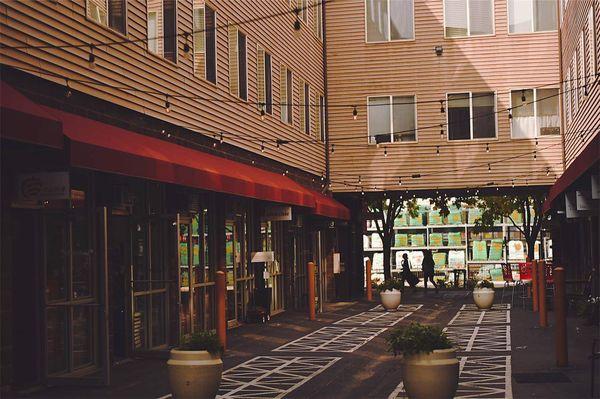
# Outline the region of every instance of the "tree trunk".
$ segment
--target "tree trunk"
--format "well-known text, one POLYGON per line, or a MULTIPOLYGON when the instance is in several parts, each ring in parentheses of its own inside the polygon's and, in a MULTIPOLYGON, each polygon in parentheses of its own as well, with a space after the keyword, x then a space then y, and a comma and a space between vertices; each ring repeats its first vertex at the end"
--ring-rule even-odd
POLYGON ((536 258, 534 256, 535 254, 535 242, 537 237, 531 237, 526 239, 527 241, 527 258, 531 261, 532 261, 536 258))
POLYGON ((387 233, 382 241, 383 243, 383 259, 384 279, 385 281, 389 281, 391 278, 391 239, 387 233))

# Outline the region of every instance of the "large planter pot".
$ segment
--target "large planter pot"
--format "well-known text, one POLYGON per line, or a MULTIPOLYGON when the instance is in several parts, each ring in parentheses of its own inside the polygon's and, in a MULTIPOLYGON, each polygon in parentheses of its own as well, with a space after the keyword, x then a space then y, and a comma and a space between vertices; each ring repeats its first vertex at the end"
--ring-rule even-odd
POLYGON ((169 380, 173 398, 178 399, 202 399, 215 398, 220 385, 223 366, 222 360, 218 356, 213 355, 206 351, 184 351, 173 349, 170 353, 170 358, 167 363, 169 380))
POLYGON ((477 288, 473 290, 473 298, 475 303, 478 308, 484 310, 489 309, 493 306, 494 298, 495 293, 493 289, 489 288, 477 288))
POLYGON ((456 356, 456 348, 450 349, 439 349, 427 354, 423 353, 404 357, 403 372, 403 378, 404 388, 409 398, 418 399, 449 399, 454 397, 458 386, 459 372, 459 362, 456 356))
POLYGON ((393 290, 388 290, 380 292, 380 296, 382 305, 386 310, 396 310, 399 305, 400 305, 401 301, 401 291, 395 289, 393 290))

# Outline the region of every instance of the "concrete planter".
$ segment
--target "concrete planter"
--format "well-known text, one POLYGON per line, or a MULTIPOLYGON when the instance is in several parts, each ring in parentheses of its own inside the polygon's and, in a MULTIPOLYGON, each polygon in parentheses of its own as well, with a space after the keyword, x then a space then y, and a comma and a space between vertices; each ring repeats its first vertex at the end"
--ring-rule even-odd
POLYGON ((403 381, 405 390, 409 398, 418 399, 449 399, 454 397, 458 386, 459 372, 459 362, 456 356, 456 348, 435 350, 430 353, 421 353, 404 357, 403 374, 403 381))
POLYGON ((170 358, 167 363, 169 380, 170 385, 174 399, 204 399, 215 398, 220 385, 223 366, 222 361, 218 355, 213 355, 206 351, 183 351, 174 349, 170 351, 170 358))
POLYGON ((401 291, 395 289, 392 290, 388 290, 380 292, 380 296, 382 305, 386 310, 396 310, 399 305, 400 305, 401 301, 401 291))
POLYGON ((489 309, 493 306, 494 298, 495 293, 493 289, 489 288, 477 288, 473 290, 473 298, 475 303, 478 308, 484 310, 489 309))

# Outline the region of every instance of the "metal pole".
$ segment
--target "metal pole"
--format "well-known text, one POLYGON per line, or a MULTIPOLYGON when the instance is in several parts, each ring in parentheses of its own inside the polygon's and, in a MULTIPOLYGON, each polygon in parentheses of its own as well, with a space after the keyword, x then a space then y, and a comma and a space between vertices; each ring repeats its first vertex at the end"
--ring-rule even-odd
POLYGON ((217 309, 216 320, 216 328, 217 334, 222 345, 225 350, 226 346, 226 332, 227 328, 226 311, 226 273, 220 270, 216 272, 216 279, 215 283, 216 289, 216 305, 217 309))
POLYGON ((372 296, 372 285, 371 281, 372 267, 372 263, 370 259, 369 258, 366 262, 366 296, 368 301, 372 301, 373 297, 372 296))
POLYGON ((533 304, 533 311, 536 312, 538 311, 538 262, 535 260, 531 262, 531 274, 532 278, 531 287, 531 293, 533 298, 532 302, 533 304))
POLYGON ((567 322, 566 318, 567 314, 566 303, 566 294, 565 271, 563 267, 558 267, 553 270, 553 274, 555 289, 555 339, 556 363, 558 367, 566 367, 568 363, 567 334, 567 322))
POLYGON ((308 262, 307 268, 308 288, 308 296, 309 316, 309 320, 316 320, 315 303, 315 264, 312 262, 308 262))
POLYGON ((538 264, 538 292, 539 296, 538 300, 539 314, 539 325, 544 328, 548 326, 547 319, 546 296, 546 289, 545 266, 545 262, 541 260, 538 264))

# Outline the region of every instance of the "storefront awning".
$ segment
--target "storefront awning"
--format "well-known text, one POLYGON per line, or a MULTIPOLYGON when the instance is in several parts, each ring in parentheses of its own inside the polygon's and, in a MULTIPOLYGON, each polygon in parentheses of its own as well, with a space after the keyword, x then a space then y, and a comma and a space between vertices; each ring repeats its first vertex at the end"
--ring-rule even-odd
POLYGON ((600 159, 600 133, 597 133, 594 138, 590 141, 586 147, 564 172, 561 176, 550 189, 548 196, 543 207, 543 212, 546 213, 551 209, 553 201, 566 190, 582 175, 600 159))
POLYGON ((315 198, 315 207, 313 211, 314 214, 327 217, 344 220, 350 220, 350 212, 348 208, 339 202, 334 199, 330 197, 313 190, 311 190, 315 198))
POLYGON ((62 122, 64 133, 70 140, 70 161, 73 166, 169 183, 274 202, 312 208, 315 206, 315 199, 311 192, 288 177, 182 146, 166 141, 140 134, 73 114, 57 110, 51 110, 62 122))
POLYGON ((60 121, 47 112, 39 105, 29 99, 20 92, 2 80, 0 83, 0 134, 2 138, 60 149, 63 145, 62 125, 60 121))

